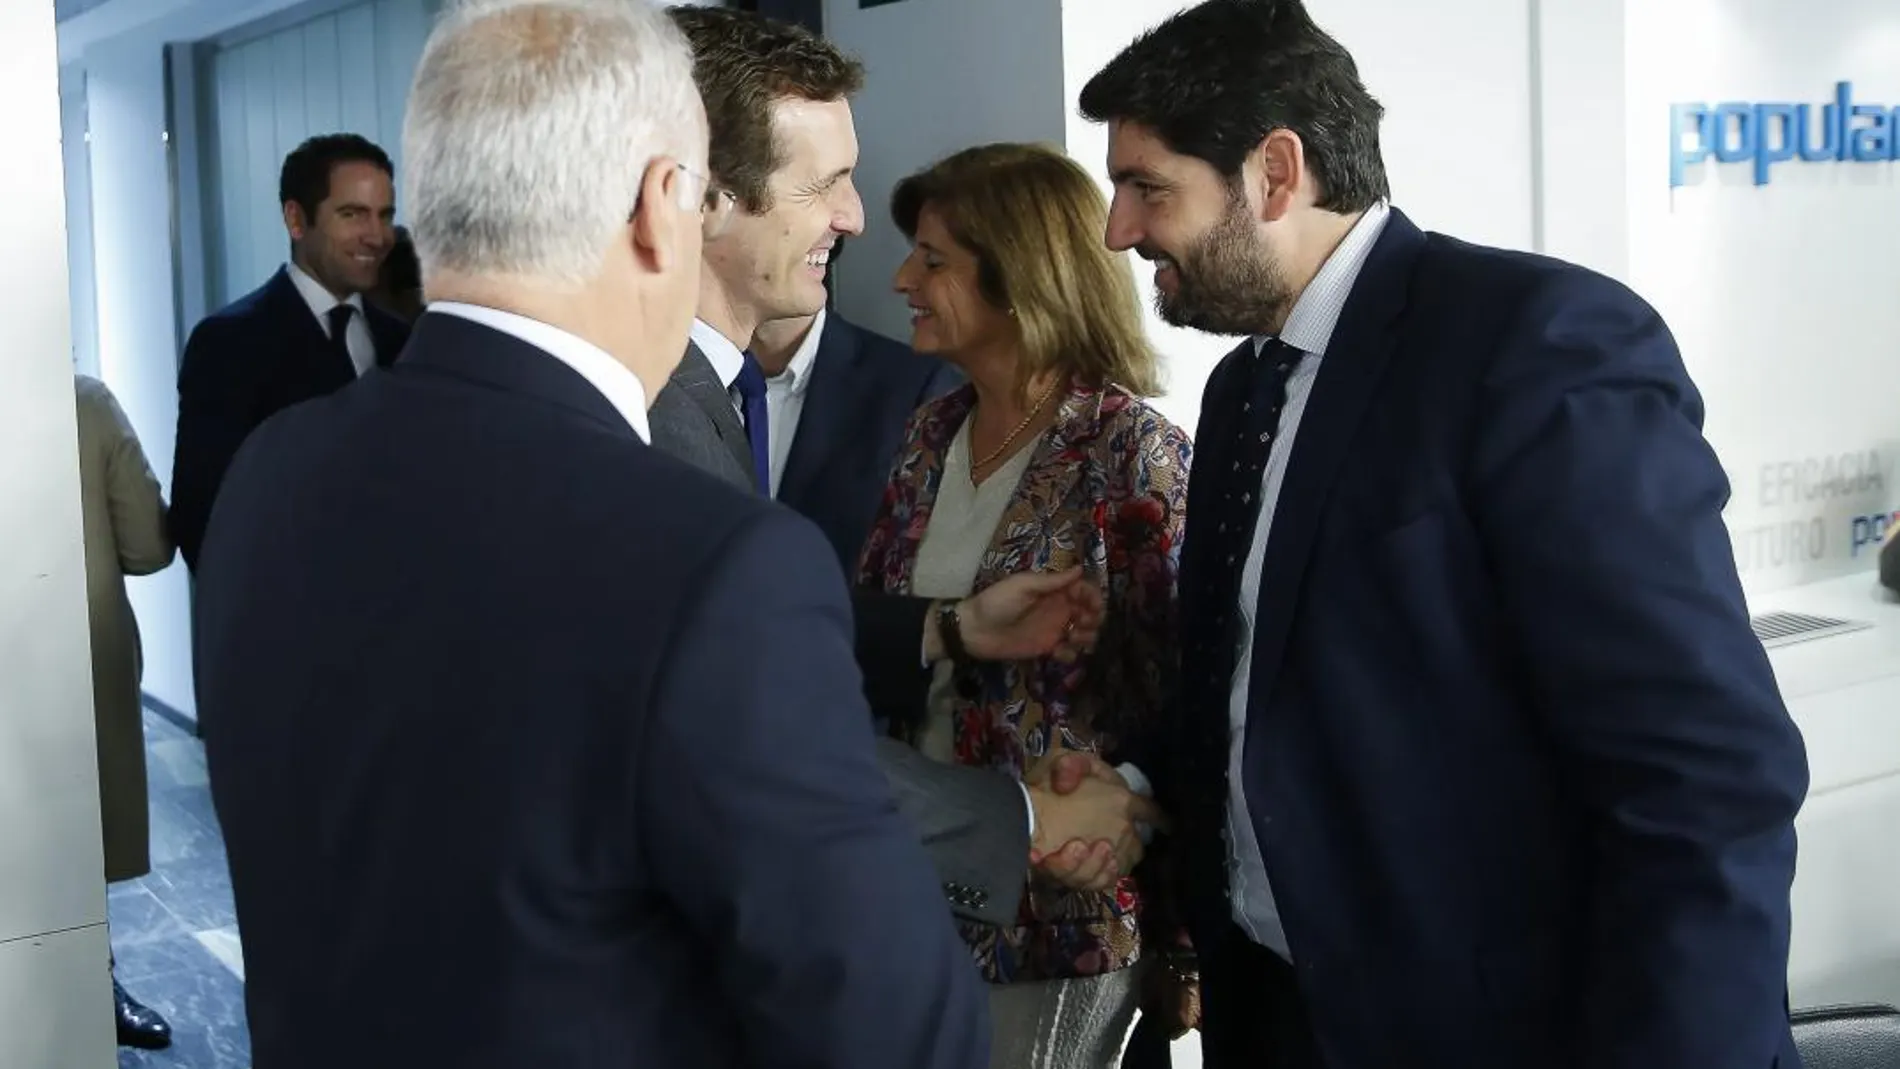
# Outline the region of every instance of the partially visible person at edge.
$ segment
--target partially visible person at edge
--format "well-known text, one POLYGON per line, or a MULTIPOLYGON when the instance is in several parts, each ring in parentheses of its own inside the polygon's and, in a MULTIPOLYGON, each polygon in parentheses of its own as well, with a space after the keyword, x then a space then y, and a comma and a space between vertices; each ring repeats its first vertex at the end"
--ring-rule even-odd
POLYGON ((1722 516, 1728 482, 1702 431, 1703 405, 1663 320, 1624 286, 1577 266, 1425 233, 1389 203, 1376 104, 1349 54, 1294 0, 1208 0, 1146 32, 1085 84, 1081 113, 1108 126, 1107 171, 1115 190, 1105 240, 1153 262, 1161 312, 1173 324, 1248 338, 1216 367, 1206 384, 1181 572, 1183 703, 1171 768, 1150 770, 1175 823, 1184 901, 1204 983, 1203 1045, 1207 1069, 1590 1066, 1594 1069, 1788 1069, 1798 1066, 1785 1004, 1796 818, 1809 782, 1804 749, 1749 620, 1722 516))
POLYGON ((425 309, 425 301, 419 263, 411 237, 406 227, 396 225, 392 245, 380 268, 377 285, 365 295, 372 304, 406 323, 413 323, 425 309))
MULTIPOLYGON (((151 873, 150 818, 144 715, 141 691, 142 651, 138 622, 128 597, 125 577, 151 575, 171 565, 175 555, 163 493, 127 415, 104 383, 90 376, 75 376, 77 431, 93 685, 92 690, 105 881, 112 884, 137 879, 151 873)), ((117 1041, 122 1046, 154 1050, 170 1047, 173 1029, 162 1015, 130 994, 117 978, 115 957, 110 953, 117 1041)))

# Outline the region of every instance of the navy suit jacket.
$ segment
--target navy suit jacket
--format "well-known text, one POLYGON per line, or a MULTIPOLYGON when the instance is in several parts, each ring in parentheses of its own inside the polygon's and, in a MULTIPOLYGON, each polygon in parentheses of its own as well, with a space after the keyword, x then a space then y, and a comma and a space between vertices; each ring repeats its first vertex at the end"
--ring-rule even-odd
POLYGON ((195 656, 200 716, 245 946, 249 1019, 258 1064, 297 1069, 332 1065, 335 1051, 308 1034, 310 1020, 345 1022, 354 1061, 372 1067, 928 1067, 982 1069, 988 1056, 987 997, 949 918, 935 875, 880 769, 853 661, 850 605, 826 545, 806 521, 650 449, 586 380, 544 352, 478 324, 425 314, 402 362, 330 397, 285 411, 254 433, 229 472, 197 578, 195 656))
MULTIPOLYGON (((1808 785, 1804 749, 1746 613, 1723 517, 1727 479, 1701 432, 1702 404, 1662 319, 1622 285, 1577 267, 1424 233, 1394 211, 1347 301, 1297 431, 1264 558, 1242 764, 1248 805, 1328 1069, 1387 1069, 1391 1066, 1793 1069, 1785 1002, 1796 815, 1808 785)), ((1187 710, 1168 796, 1188 856, 1186 886, 1196 939, 1214 941, 1233 931, 1222 841, 1230 715, 1224 706, 1187 710)), ((1224 464, 1244 343, 1209 378, 1195 467, 1224 464)), ((1197 525, 1215 523, 1215 504, 1190 497, 1181 584, 1189 678, 1202 643, 1197 525)))
POLYGON ((798 427, 776 498, 816 523, 831 544, 847 576, 855 575, 862 549, 874 521, 911 416, 924 403, 948 392, 963 380, 953 366, 848 322, 834 310, 827 314, 798 427))
MULTIPOLYGON (((246 437, 271 415, 295 403, 331 393, 356 380, 355 368, 341 358, 283 267, 263 286, 202 320, 192 331, 183 354, 178 381, 179 410, 171 488, 170 527, 188 566, 194 569, 223 475, 246 437)), ((400 320, 366 303, 364 312, 380 366, 392 364, 406 343, 409 327, 400 320)))

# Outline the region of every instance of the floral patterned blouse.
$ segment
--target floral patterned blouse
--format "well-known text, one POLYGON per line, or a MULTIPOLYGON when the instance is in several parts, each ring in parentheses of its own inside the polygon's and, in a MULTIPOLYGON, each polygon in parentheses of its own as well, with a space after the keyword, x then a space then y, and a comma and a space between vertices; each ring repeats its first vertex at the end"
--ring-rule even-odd
MULTIPOLYGON (((1067 395, 1049 432, 1042 436, 976 572, 975 591, 1017 572, 1062 570, 1079 563, 1104 592, 1107 615, 1095 652, 1073 665, 1053 660, 960 666, 951 726, 957 763, 1006 770, 1020 779, 1028 762, 1046 753, 1057 731, 1067 748, 1100 752, 1110 761, 1132 757, 1173 708, 1177 574, 1192 447, 1188 436, 1147 404, 1117 387, 1098 389, 1077 385, 1067 395)), ((964 922, 960 928, 986 978, 993 983, 1095 976, 1130 966, 1140 955, 1138 892, 1128 877, 1108 893, 1075 892, 1032 877, 1016 925, 1004 929, 964 922)), ((913 418, 862 558, 857 582, 863 587, 906 595, 944 472, 947 452, 975 402, 974 388, 966 386, 921 408, 913 418)))

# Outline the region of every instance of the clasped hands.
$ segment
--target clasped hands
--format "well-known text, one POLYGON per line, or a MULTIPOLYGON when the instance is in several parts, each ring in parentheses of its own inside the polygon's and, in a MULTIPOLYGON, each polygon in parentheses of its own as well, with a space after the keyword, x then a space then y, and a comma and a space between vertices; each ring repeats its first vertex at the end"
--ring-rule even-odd
POLYGON ((1037 873, 1077 890, 1106 891, 1132 870, 1142 857, 1141 825, 1165 831, 1165 817, 1151 799, 1134 792, 1120 774, 1094 754, 1057 749, 1033 764, 1025 779, 1034 812, 1035 830, 1029 858, 1037 873))
MULTIPOLYGON (((1041 875, 1077 890, 1106 891, 1134 868, 1142 854, 1141 825, 1163 829, 1165 820, 1153 801, 1132 791, 1121 775, 1093 754, 1057 749, 1040 759, 1025 774, 1035 825, 1030 861, 1041 875)), ((1101 589, 1078 567, 1059 572, 1014 574, 959 604, 962 643, 975 659, 990 661, 1022 660, 1047 656, 1067 662, 1089 653, 1100 632, 1105 610, 1101 589)), ((933 660, 943 655, 944 646, 933 616, 926 629, 926 654, 933 660)))

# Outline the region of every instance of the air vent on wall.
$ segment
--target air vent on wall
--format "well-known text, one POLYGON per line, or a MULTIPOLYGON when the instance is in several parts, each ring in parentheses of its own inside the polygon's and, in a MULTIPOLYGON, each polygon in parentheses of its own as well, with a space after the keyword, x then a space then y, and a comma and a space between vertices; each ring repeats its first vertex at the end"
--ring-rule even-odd
POLYGON ((1771 649, 1791 644, 1863 630, 1873 626, 1868 623, 1789 612, 1770 612, 1750 619, 1752 628, 1765 647, 1771 649))

